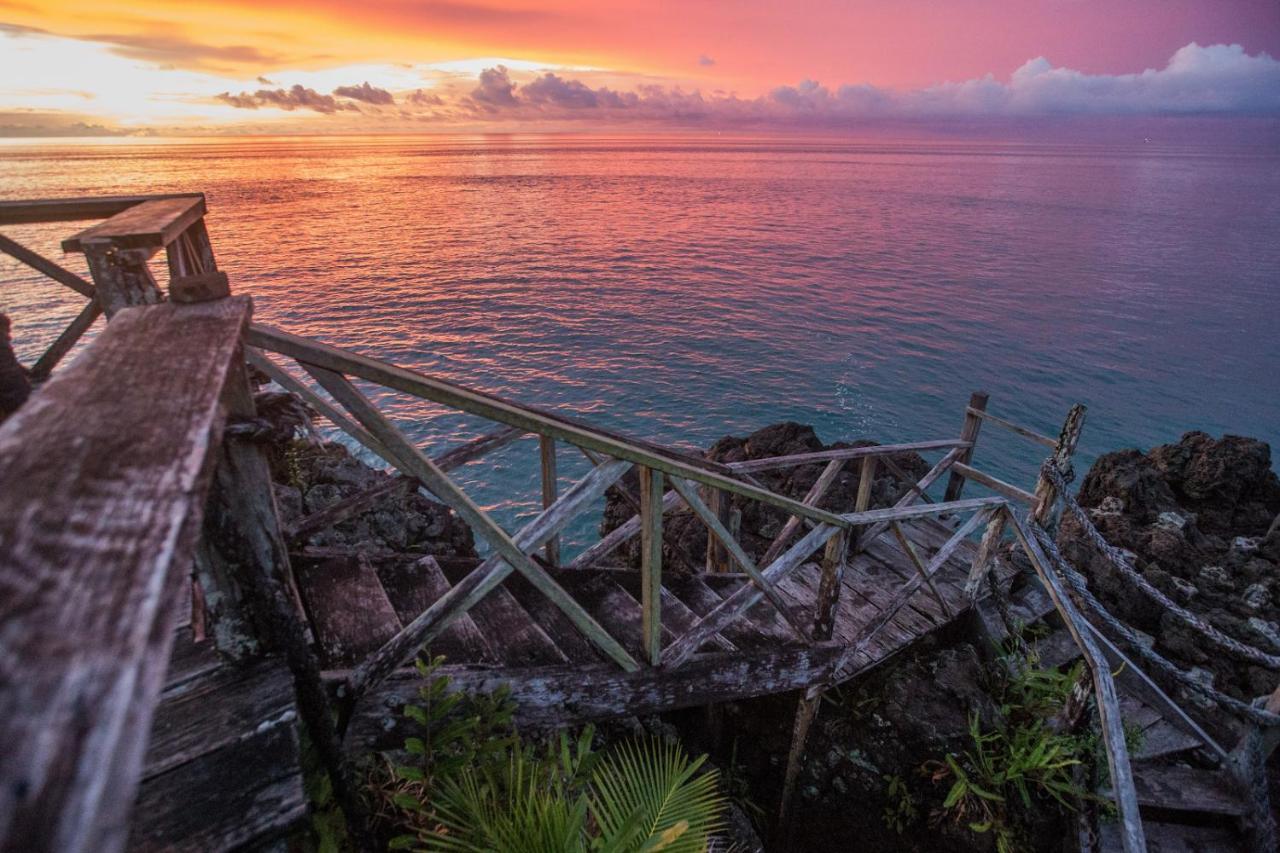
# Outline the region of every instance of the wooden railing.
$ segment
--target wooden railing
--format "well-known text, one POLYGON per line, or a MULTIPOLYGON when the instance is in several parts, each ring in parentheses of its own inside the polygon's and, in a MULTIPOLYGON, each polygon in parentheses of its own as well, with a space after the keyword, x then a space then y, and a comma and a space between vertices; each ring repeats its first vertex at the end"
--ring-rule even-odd
MULTIPOLYGON (((1053 580, 1008 504, 1029 504, 1038 521, 1052 512, 1053 494, 1038 483, 1034 495, 986 474, 972 464, 981 424, 991 423, 1047 446, 1064 465, 1077 441, 1084 408, 1074 408, 1058 442, 986 413, 986 395, 973 395, 960 438, 851 448, 724 464, 597 428, 579 421, 256 323, 239 336, 249 309, 244 300, 228 297, 229 282, 217 269, 203 220, 203 196, 0 203, 0 224, 111 216, 63 243, 88 256, 93 284, 2 236, 0 249, 89 298, 89 305, 38 363, 50 370, 96 317, 164 299, 145 261, 161 249, 168 251, 171 301, 209 301, 207 305, 136 308, 94 344, 94 358, 77 361, 63 383, 52 381, 0 435, 0 473, 7 483, 51 464, 55 449, 39 460, 39 441, 4 458, 4 435, 31 432, 39 411, 54 436, 82 426, 66 416, 82 401, 57 397, 59 387, 79 387, 89 404, 95 393, 131 405, 128 427, 156 396, 153 392, 118 393, 109 378, 84 382, 91 369, 139 317, 196 316, 201 312, 240 317, 232 343, 250 361, 403 476, 281 530, 261 450, 237 441, 217 449, 215 438, 169 458, 191 480, 184 499, 164 520, 182 534, 139 575, 116 553, 76 595, 92 596, 124 578, 170 602, 182 573, 171 568, 191 558, 189 529, 197 522, 210 464, 216 467, 203 535, 194 554, 209 630, 225 655, 249 656, 264 642, 285 651, 297 680, 299 707, 333 777, 342 780, 342 762, 320 678, 291 595, 288 543, 361 510, 392 489, 424 488, 451 508, 489 548, 490 556, 343 678, 337 689, 344 721, 358 700, 516 571, 548 598, 604 656, 625 671, 678 669, 761 601, 775 609, 801 644, 815 646, 830 640, 846 557, 892 531, 915 571, 831 667, 828 682, 839 681, 871 638, 923 587, 951 613, 933 578, 966 539, 986 525, 967 585, 974 595, 1005 529, 1010 526, 1048 586, 1053 580), (627 496, 637 513, 562 568, 594 566, 626 541, 640 536, 642 639, 639 660, 555 580, 560 534, 635 467, 640 494, 627 496), (708 568, 737 568, 748 581, 663 645, 663 516, 683 505, 708 529, 708 568), (505 530, 448 475, 456 467, 530 433, 538 437, 543 511, 512 534, 505 530), (359 380, 492 421, 498 429, 448 453, 428 457, 352 381, 359 380), (780 509, 788 519, 757 562, 739 543, 729 496, 780 509), (772 491, 754 478, 757 473, 808 464, 825 465, 815 484, 801 500, 772 491), (778 590, 778 584, 820 551, 820 582, 806 618, 778 590), (917 552, 902 526, 915 519, 946 516, 958 521, 951 536, 927 561, 917 552), (836 514, 819 506, 845 466, 855 462, 861 467, 854 512, 836 514), (561 491, 555 462, 558 443, 574 447, 594 463, 590 473, 561 491), (881 464, 906 487, 890 508, 870 509, 871 486, 881 464), (917 481, 905 474, 893 457, 906 452, 943 454, 917 481), (990 488, 995 496, 961 499, 966 480, 990 488), (942 501, 928 492, 945 475, 951 477, 942 501)), ((26 744, 68 712, 57 680, 74 677, 76 656, 62 656, 40 676, 27 671, 45 665, 38 648, 59 630, 114 653, 119 665, 103 686, 104 706, 119 715, 126 697, 139 708, 127 719, 93 719, 83 744, 84 771, 122 783, 93 804, 71 797, 76 772, 34 792, 23 780, 41 772, 40 758, 18 749, 1 758, 5 797, 17 797, 0 837, 8 843, 29 815, 61 814, 69 829, 45 836, 35 849, 88 849, 93 829, 112 819, 118 833, 131 790, 167 644, 163 608, 152 599, 142 619, 135 610, 91 625, 101 633, 116 625, 148 628, 112 643, 67 623, 85 612, 45 596, 33 612, 48 611, 47 627, 6 635, 0 657, 7 685, 36 684, 35 693, 4 690, 10 709, 6 743, 26 744)), ((150 366, 200 379, 202 412, 211 398, 237 418, 254 416, 242 359, 223 369, 199 371, 152 349, 150 366)), ((1127 756, 1103 717, 1116 791, 1126 790, 1127 756)), ((227 341, 184 341, 202 357, 222 359, 227 341)), ((1110 678, 1079 636, 1102 697, 1110 678)), ((157 503, 130 481, 120 496, 141 508, 157 503)), ((24 527, 3 533, 6 549, 40 533, 24 527)), ((210 411, 189 426, 215 432, 221 415, 210 411)), ((4 500, 19 501, 34 490, 10 490, 4 500)), ((2 515, 6 524, 22 515, 16 504, 2 515)), ((70 501, 80 489, 73 484, 57 493, 70 501)), ((125 539, 158 526, 141 522, 125 539)), ((7 577, 26 596, 21 577, 7 577)))

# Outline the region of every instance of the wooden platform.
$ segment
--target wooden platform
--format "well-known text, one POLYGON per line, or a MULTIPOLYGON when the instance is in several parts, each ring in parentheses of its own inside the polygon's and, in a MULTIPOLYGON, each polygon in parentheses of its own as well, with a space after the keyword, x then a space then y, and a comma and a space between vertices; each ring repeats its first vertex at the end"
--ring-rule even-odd
MULTIPOLYGON (((566 619, 562 611, 517 574, 511 576, 429 644, 430 653, 446 656, 444 671, 459 689, 510 688, 525 725, 560 725, 576 721, 658 711, 798 689, 828 678, 833 662, 862 634, 915 572, 900 544, 887 535, 876 538, 867 552, 852 556, 846 565, 831 641, 816 643, 800 639, 766 599, 707 641, 691 660, 676 668, 645 668, 629 674, 618 669, 566 619)), ((333 679, 402 628, 475 567, 475 561, 408 555, 335 555, 295 560, 303 601, 333 679)), ((866 645, 845 677, 852 677, 884 661, 922 637, 954 621, 969 609, 962 589, 976 549, 966 542, 945 562, 934 578, 949 614, 927 588, 920 588, 866 645)), ((550 569, 556 581, 633 654, 641 654, 640 572, 620 568, 550 569)), ((751 579, 739 574, 701 573, 663 577, 663 643, 676 638, 751 579)), ((411 668, 391 677, 361 704, 346 740, 354 748, 397 746, 403 735, 393 725, 402 704, 414 694, 422 679, 411 668)), ((816 563, 805 563, 777 585, 781 594, 802 621, 810 622, 821 571, 816 563)), ((921 557, 928 561, 953 531, 944 523, 927 517, 903 526, 921 557)))

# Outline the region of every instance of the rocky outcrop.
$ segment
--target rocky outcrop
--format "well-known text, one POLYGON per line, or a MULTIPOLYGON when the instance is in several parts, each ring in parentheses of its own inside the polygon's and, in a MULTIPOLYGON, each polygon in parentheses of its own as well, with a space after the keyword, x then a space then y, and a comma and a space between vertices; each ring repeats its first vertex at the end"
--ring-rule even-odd
MULTIPOLYGON (((418 491, 395 490, 366 511, 311 536, 306 544, 321 546, 339 546, 455 557, 476 557, 472 532, 448 507, 426 497, 418 491)), ((392 479, 394 475, 376 469, 355 458, 341 443, 329 442, 315 444, 296 441, 274 447, 271 456, 277 502, 282 521, 287 526, 304 517, 392 479)))
MULTIPOLYGON (((709 460, 726 463, 874 444, 870 441, 823 443, 812 427, 788 421, 762 428, 745 437, 726 436, 713 444, 705 454, 709 460)), ((701 571, 705 565, 707 530, 699 519, 683 506, 664 516, 664 565, 675 571, 701 571)), ((740 513, 740 542, 751 558, 759 560, 788 519, 785 511, 733 496, 729 509, 740 513)), ((759 473, 754 476, 770 490, 801 500, 819 477, 826 463, 821 463, 759 473)), ((854 509, 859 478, 860 462, 847 464, 818 505, 831 511, 848 512, 854 509)), ((635 515, 635 503, 621 496, 616 487, 609 492, 601 528, 603 536, 635 515)), ((878 466, 871 506, 889 506, 907 487, 884 465, 878 466)), ((891 457, 893 463, 914 480, 925 474, 929 466, 917 453, 904 453, 891 457)), ((634 540, 617 552, 616 559, 625 565, 639 565, 639 543, 634 540)), ((638 495, 638 477, 631 471, 619 484, 630 496, 638 495)))
MULTIPOLYGON (((1136 450, 1117 451, 1099 458, 1081 484, 1078 500, 1110 543, 1136 554, 1136 565, 1156 588, 1230 635, 1271 653, 1280 654, 1280 483, 1272 469, 1269 445, 1254 439, 1227 435, 1217 440, 1202 432, 1188 432, 1178 443, 1161 446, 1146 453, 1136 450)), ((1116 570, 1081 538, 1077 525, 1067 517, 1058 536, 1065 556, 1086 573, 1099 597, 1121 618, 1152 636, 1158 650, 1188 669, 1197 669, 1216 686, 1242 699, 1273 691, 1277 674, 1220 653, 1180 620, 1123 581, 1116 570)))

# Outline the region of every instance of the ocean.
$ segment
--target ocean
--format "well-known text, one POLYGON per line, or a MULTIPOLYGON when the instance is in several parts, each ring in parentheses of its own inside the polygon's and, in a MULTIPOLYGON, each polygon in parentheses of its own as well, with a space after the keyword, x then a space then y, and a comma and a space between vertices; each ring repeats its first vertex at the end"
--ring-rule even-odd
MULTIPOLYGON (((1191 428, 1280 440, 1280 143, 1223 132, 1186 141, 1126 139, 1084 142, 717 135, 527 135, 8 142, 0 146, 0 198, 204 191, 215 252, 237 291, 253 295, 257 320, 528 403, 560 410, 640 438, 696 449, 783 419, 812 424, 824 441, 865 437, 887 442, 955 436, 971 390, 989 391, 991 411, 1054 436, 1072 402, 1089 405, 1077 469, 1108 450, 1170 442, 1191 428)), ((34 359, 78 310, 80 297, 0 255, 0 308, 13 316, 19 356, 34 359)), ((511 527, 537 510, 537 444, 525 440, 457 474, 469 493, 511 527)), ((486 431, 484 422, 390 394, 381 398, 389 413, 431 453, 486 431)), ((977 465, 1029 488, 1043 449, 988 427, 977 452, 977 465)), ((5 233, 79 271, 84 259, 61 255, 57 244, 83 223, 6 227, 5 233)), ((564 486, 589 464, 567 447, 559 454, 564 486)), ((570 546, 590 540, 594 519, 569 531, 570 546)))

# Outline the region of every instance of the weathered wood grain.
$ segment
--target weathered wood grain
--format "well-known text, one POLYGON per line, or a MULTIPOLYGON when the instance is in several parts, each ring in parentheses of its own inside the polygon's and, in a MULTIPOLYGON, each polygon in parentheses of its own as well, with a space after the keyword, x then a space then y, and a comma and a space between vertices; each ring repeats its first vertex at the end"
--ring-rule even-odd
MULTIPOLYGON (((416 618, 452 587, 435 556, 424 556, 419 558, 406 558, 400 557, 375 561, 375 568, 385 591, 402 623, 407 624, 416 618)), ((500 661, 469 614, 462 614, 449 623, 429 644, 430 655, 444 655, 451 663, 496 663, 500 661)))
POLYGON ((964 440, 950 439, 883 445, 871 445, 773 457, 729 463, 728 467, 736 473, 743 474, 829 461, 837 459, 848 460, 941 449, 965 448, 970 445, 964 440))
POLYGON ((1057 444, 1055 440, 1047 436, 981 409, 967 407, 966 414, 999 426, 1051 449, 1055 448, 1057 444))
POLYGON ((63 252, 83 251, 90 243, 108 243, 119 248, 158 251, 171 243, 194 222, 204 216, 206 209, 204 196, 198 195, 150 199, 128 207, 100 223, 82 231, 62 242, 63 252))
POLYGON ((0 201, 0 225, 58 222, 108 218, 142 202, 159 199, 204 197, 199 193, 166 194, 86 197, 0 201))
POLYGON ((321 654, 322 665, 327 668, 349 666, 374 651, 396 634, 402 627, 395 609, 370 561, 362 555, 351 558, 337 558, 324 561, 300 563, 297 568, 297 580, 321 654))
POLYGON ((966 464, 958 461, 952 465, 952 470, 961 474, 967 479, 982 485, 1011 500, 1030 506, 1034 505, 1036 501, 1035 495, 1027 491, 966 464))
MULTIPOLYGON (((1069 472, 1070 462, 1080 438, 1087 410, 1083 404, 1075 404, 1069 411, 1062 428, 1052 456, 1052 464, 1061 472, 1069 472)), ((1036 522, 1046 528, 1051 526, 1058 496, 1054 485, 1041 473, 1035 487, 1033 515, 1036 522)))
POLYGON ((96 288, 96 297, 108 319, 123 308, 134 305, 156 304, 162 302, 164 297, 147 264, 144 251, 135 249, 118 249, 110 244, 90 243, 85 245, 85 257, 96 288))
MULTIPOLYGON (((451 691, 489 692, 507 686, 517 706, 517 721, 523 726, 559 728, 577 722, 651 713, 770 694, 804 687, 821 678, 839 651, 839 644, 832 643, 765 653, 719 653, 699 655, 674 672, 644 668, 627 674, 610 665, 519 668, 444 666, 438 673, 449 677, 451 691)), ((399 712, 406 702, 415 700, 422 681, 415 671, 399 670, 367 695, 353 718, 348 737, 354 748, 397 748, 411 732, 399 712)), ((330 678, 340 682, 348 673, 336 672, 330 678)))
POLYGON ((146 738, 172 641, 177 599, 184 591, 223 420, 219 402, 250 312, 248 299, 236 298, 198 306, 167 305, 123 310, 82 357, 59 373, 0 427, 0 482, 22 486, 0 490, 0 624, 0 744, 0 850, 119 851, 142 764, 146 738), (127 377, 131 393, 121 393, 121 378, 127 377))

